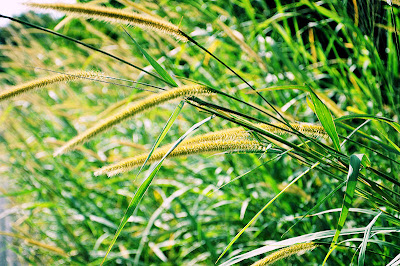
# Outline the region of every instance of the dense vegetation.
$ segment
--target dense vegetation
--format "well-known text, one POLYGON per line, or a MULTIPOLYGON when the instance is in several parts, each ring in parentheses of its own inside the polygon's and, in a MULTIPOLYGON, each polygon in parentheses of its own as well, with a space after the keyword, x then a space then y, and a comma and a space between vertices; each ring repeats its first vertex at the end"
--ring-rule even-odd
MULTIPOLYGON (((105 263, 136 265, 176 265, 252 263, 279 249, 307 242, 318 244, 313 250, 278 261, 282 265, 316 264, 341 265, 357 264, 380 265, 399 261, 400 239, 400 191, 399 164, 400 146, 399 3, 395 1, 276 1, 248 0, 220 1, 159 1, 99 0, 90 4, 150 15, 177 25, 189 42, 180 42, 172 36, 154 31, 70 15, 56 21, 47 16, 29 13, 0 31, 0 166, 1 192, 12 204, 0 217, 13 216, 13 233, 0 232, 13 238, 9 246, 24 261, 35 265, 50 264, 100 264, 110 250, 105 263), (196 84, 213 91, 204 95, 185 95, 174 101, 166 101, 92 137, 89 141, 57 156, 52 155, 68 141, 110 116, 118 117, 120 111, 176 87, 196 84), (123 173, 109 178, 95 170, 143 153, 145 159, 155 144, 162 146, 174 143, 179 139, 179 144, 158 170, 157 159, 143 168, 123 169, 123 173), (50 84, 41 89, 2 99, 1 93, 33 80, 81 70, 95 72, 102 77, 50 84), (222 141, 252 142, 252 148, 221 145, 206 154, 201 153, 221 140, 203 141, 207 147, 190 148, 190 137, 238 127, 239 135, 223 135, 222 141), (33 25, 39 25, 62 34, 57 36, 33 25), (80 41, 92 47, 84 46, 64 36, 80 41), (179 138, 192 133, 186 140, 179 138)), ((170 148, 153 150, 162 157, 170 148)))

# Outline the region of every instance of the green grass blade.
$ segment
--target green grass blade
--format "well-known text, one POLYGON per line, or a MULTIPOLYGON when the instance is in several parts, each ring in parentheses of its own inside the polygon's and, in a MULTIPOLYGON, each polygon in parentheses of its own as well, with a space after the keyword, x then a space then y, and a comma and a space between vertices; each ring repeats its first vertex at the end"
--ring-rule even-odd
POLYGON ((329 110, 326 106, 318 97, 314 91, 309 87, 309 91, 310 95, 314 108, 316 114, 319 120, 326 131, 332 140, 335 148, 336 150, 340 151, 340 146, 338 134, 335 126, 333 118, 329 110))
POLYGON ((305 214, 294 224, 282 235, 282 237, 287 233, 296 225, 300 222, 312 212, 316 209, 327 200, 332 197, 334 193, 335 193, 347 183, 345 181, 340 184, 333 190, 321 200, 312 208, 305 214))
POLYGON ((83 42, 73 38, 54 31, 48 29, 34 24, 11 17, 0 14, 0 18, 5 18, 30 27, 38 29, 38 30, 46 32, 51 34, 65 39, 81 45, 94 51, 101 53, 119 61, 130 66, 143 72, 153 77, 163 81, 166 82, 166 81, 155 75, 121 58, 111 54, 103 50, 99 49, 96 48, 83 42))
POLYGON ((357 114, 355 115, 349 115, 338 118, 335 119, 336 122, 340 122, 345 120, 358 119, 368 119, 375 120, 387 123, 388 124, 398 131, 400 134, 400 125, 399 123, 395 121, 384 117, 380 117, 372 115, 362 114, 357 114))
POLYGON ((176 83, 163 67, 152 57, 141 47, 125 29, 123 26, 123 29, 125 32, 139 49, 148 61, 153 67, 158 74, 168 83, 175 87, 179 87, 178 86, 176 83))
POLYGON ((168 121, 164 127, 161 133, 158 137, 155 143, 150 151, 148 156, 145 161, 142 165, 137 174, 136 178, 137 178, 146 164, 149 158, 150 158, 154 151, 160 144, 166 135, 178 116, 184 106, 185 100, 182 100, 178 105, 170 117, 168 121))
POLYGON ((372 221, 368 224, 365 231, 363 240, 361 244, 361 247, 358 259, 358 265, 360 266, 364 265, 365 258, 365 254, 368 241, 370 237, 371 233, 372 226, 373 226, 379 217, 382 213, 383 212, 379 212, 379 214, 374 217, 372 221))
POLYGON ((252 223, 262 214, 266 208, 270 205, 280 196, 284 193, 286 189, 287 189, 305 175, 311 170, 320 164, 321 163, 317 162, 305 171, 295 178, 283 189, 273 198, 249 221, 246 226, 242 228, 240 232, 236 235, 226 247, 222 253, 217 260, 216 263, 221 259, 230 248, 236 241, 252 223))
POLYGON ((336 245, 338 238, 346 220, 349 210, 353 201, 355 191, 357 182, 358 175, 362 160, 363 154, 354 154, 350 156, 350 164, 347 178, 346 183, 347 181, 346 189, 341 212, 337 228, 330 247, 330 252, 326 256, 324 260, 324 265, 330 254, 336 245))
MULTIPOLYGON (((291 238, 275 242, 273 244, 264 246, 259 248, 231 258, 220 265, 223 266, 236 265, 240 262, 246 259, 250 258, 288 246, 299 243, 310 242, 316 242, 320 240, 333 237, 335 233, 335 230, 328 230, 324 231, 315 232, 291 238)), ((394 232, 398 232, 399 227, 373 227, 371 231, 372 234, 389 234, 394 232)), ((342 229, 342 235, 352 235, 361 234, 365 232, 366 227, 360 228, 342 229)))
POLYGON ((156 166, 146 179, 145 179, 137 190, 128 207, 121 222, 115 235, 102 261, 101 265, 103 265, 108 255, 116 241, 123 228, 126 224, 129 218, 133 213, 139 204, 145 193, 146 192, 155 176, 158 172, 164 160, 187 136, 198 128, 205 123, 211 120, 214 116, 211 116, 194 125, 183 135, 180 137, 168 151, 157 164, 156 166))

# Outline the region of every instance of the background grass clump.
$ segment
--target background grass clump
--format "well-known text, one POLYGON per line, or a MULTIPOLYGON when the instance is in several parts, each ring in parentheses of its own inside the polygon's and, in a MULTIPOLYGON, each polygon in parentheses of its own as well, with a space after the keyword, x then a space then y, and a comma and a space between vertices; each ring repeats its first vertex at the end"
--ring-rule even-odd
POLYGON ((56 84, 0 102, 0 161, 1 195, 9 201, 8 209, 0 213, 0 220, 9 215, 12 219, 12 232, 0 232, 9 238, 8 248, 13 250, 21 261, 33 264, 100 264, 111 247, 106 263, 136 265, 201 265, 238 263, 249 265, 283 248, 298 247, 305 242, 313 242, 312 251, 280 260, 281 265, 294 264, 321 265, 325 258, 329 265, 347 265, 353 262, 381 265, 396 261, 400 248, 399 232, 400 192, 399 163, 400 146, 399 3, 379 1, 247 1, 155 1, 99 0, 90 4, 138 13, 169 21, 194 40, 184 43, 166 34, 84 18, 66 16, 59 20, 29 12, 18 19, 56 31, 139 66, 142 70, 66 39, 14 21, 0 31, 0 77, 1 91, 34 79, 55 75, 51 72, 93 71, 116 79, 105 79, 108 83, 85 79, 56 84), (154 165, 147 166, 137 178, 138 168, 110 178, 105 175, 93 176, 94 172, 103 167, 150 151, 180 101, 165 103, 138 115, 93 138, 73 151, 54 157, 53 153, 78 134, 140 100, 173 87, 144 55, 139 46, 163 68, 178 86, 199 83, 216 90, 217 94, 182 98, 184 106, 159 146, 172 144, 196 123, 215 115, 194 133, 198 135, 239 126, 250 132, 247 137, 259 142, 267 152, 246 152, 234 150, 220 153, 190 155, 166 160, 139 204, 132 212, 114 244, 112 240, 138 188, 153 171, 154 165), (330 138, 307 136, 300 128, 303 123, 321 124, 330 138), (276 123, 290 133, 276 135, 262 129, 257 123, 276 123), (299 127, 283 126, 285 122, 300 123, 299 127))

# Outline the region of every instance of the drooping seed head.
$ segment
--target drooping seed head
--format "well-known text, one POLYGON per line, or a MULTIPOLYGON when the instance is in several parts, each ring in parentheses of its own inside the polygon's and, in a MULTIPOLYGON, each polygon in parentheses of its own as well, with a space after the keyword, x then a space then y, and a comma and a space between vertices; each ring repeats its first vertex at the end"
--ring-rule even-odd
POLYGON ((12 87, 0 92, 0 101, 9 99, 20 94, 44 87, 55 83, 72 81, 74 80, 85 79, 89 78, 90 79, 102 79, 103 77, 101 73, 90 71, 76 71, 76 72, 57 74, 37 79, 12 87))
POLYGON ((114 23, 122 23, 128 25, 137 26, 143 29, 147 29, 157 31, 161 33, 168 34, 173 36, 180 41, 187 42, 188 40, 177 26, 167 21, 162 20, 149 15, 148 14, 144 15, 132 12, 128 12, 120 9, 84 4, 73 4, 55 3, 51 4, 39 3, 26 3, 26 5, 35 8, 47 9, 59 11, 76 17, 83 17, 114 23))
MULTIPOLYGON (((266 148, 257 141, 247 140, 216 140, 214 141, 196 142, 177 146, 168 156, 168 158, 190 155, 195 154, 215 152, 228 151, 260 152, 266 151, 266 148)), ((137 167, 144 163, 149 154, 145 153, 144 154, 129 158, 118 163, 101 168, 94 173, 96 176, 106 174, 112 176, 128 171, 137 167)), ((161 159, 166 154, 171 147, 168 145, 159 148, 154 151, 148 162, 154 162, 161 159)))
POLYGON ((97 123, 97 124, 78 135, 69 141, 53 154, 55 156, 60 155, 89 140, 95 136, 128 119, 133 117, 135 115, 143 112, 163 103, 179 98, 197 95, 208 95, 214 92, 206 86, 198 85, 189 85, 176 88, 152 95, 139 101, 115 114, 97 123))

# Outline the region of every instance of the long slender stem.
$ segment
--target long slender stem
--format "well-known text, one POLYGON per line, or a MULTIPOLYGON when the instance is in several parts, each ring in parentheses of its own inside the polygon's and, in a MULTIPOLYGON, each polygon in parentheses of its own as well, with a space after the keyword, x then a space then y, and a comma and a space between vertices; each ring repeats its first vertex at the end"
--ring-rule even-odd
POLYGON ((59 33, 40 26, 32 24, 28 22, 11 17, 0 14, 0 18, 4 18, 17 22, 21 24, 41 30, 63 38, 72 41, 92 50, 96 51, 115 59, 128 65, 149 75, 168 84, 169 85, 174 86, 168 82, 160 77, 141 68, 123 59, 111 54, 107 52, 96 48, 92 46, 73 38, 59 33))
POLYGON ((277 120, 286 124, 290 127, 290 123, 285 119, 277 109, 250 84, 242 77, 230 67, 225 63, 213 54, 210 52, 196 41, 189 36, 187 34, 180 30, 180 33, 185 36, 188 40, 197 46, 211 56, 225 67, 240 79, 248 86, 254 91, 255 91, 257 95, 263 99, 281 118, 282 119, 274 118, 277 120))

